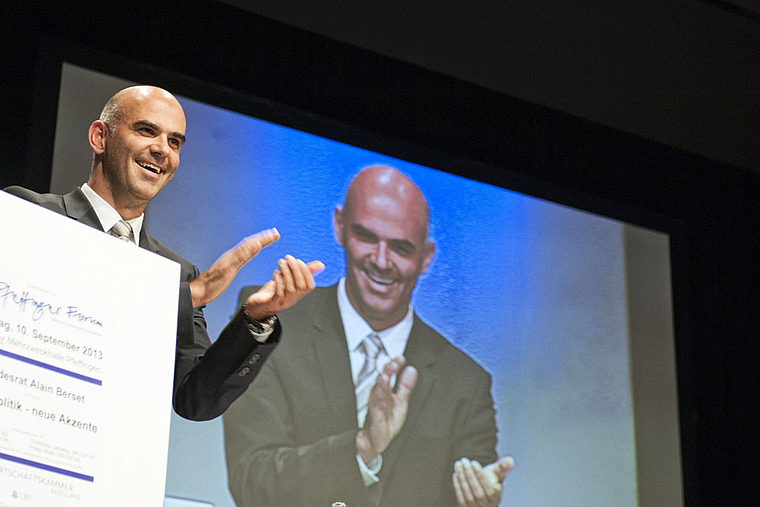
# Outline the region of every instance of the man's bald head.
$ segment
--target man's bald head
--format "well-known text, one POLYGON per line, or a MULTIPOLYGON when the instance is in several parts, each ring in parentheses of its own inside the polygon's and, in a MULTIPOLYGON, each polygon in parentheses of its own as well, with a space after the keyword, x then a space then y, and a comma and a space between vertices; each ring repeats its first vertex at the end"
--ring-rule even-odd
POLYGON ((429 209, 425 198, 420 190, 410 179, 393 167, 377 165, 367 167, 360 171, 349 184, 344 200, 343 210, 344 214, 350 213, 355 206, 361 206, 371 202, 390 204, 403 209, 408 219, 416 222, 422 238, 427 239, 429 223, 429 209))
POLYGON ((176 98, 169 92, 161 88, 147 85, 136 85, 121 90, 112 96, 105 104, 98 119, 107 125, 110 134, 113 134, 123 118, 125 111, 143 101, 149 101, 158 99, 174 103, 181 109, 180 105, 176 98))
POLYGON ((336 237, 346 254, 346 293, 351 304, 368 324, 377 331, 389 328, 402 320, 408 311, 411 295, 419 275, 426 271, 434 255, 434 244, 428 240, 429 212, 425 198, 413 182, 394 168, 383 166, 372 166, 364 169, 355 176, 348 188, 343 208, 337 207, 334 214, 334 225, 336 237))

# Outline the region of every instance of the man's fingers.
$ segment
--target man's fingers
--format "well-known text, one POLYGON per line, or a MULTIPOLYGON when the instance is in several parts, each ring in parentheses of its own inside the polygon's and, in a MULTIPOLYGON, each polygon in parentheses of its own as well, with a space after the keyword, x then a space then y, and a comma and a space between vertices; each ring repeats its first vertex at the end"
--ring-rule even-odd
POLYGON ((254 257, 264 248, 272 244, 280 238, 279 232, 275 228, 262 231, 245 238, 234 248, 221 257, 218 261, 226 257, 232 265, 231 267, 237 272, 244 265, 254 257))
POLYGON ((301 260, 288 255, 286 257, 290 265, 295 287, 300 293, 303 289, 310 288, 311 281, 311 276, 306 267, 305 263, 301 260))
MULTIPOLYGON (((247 301, 247 313, 254 318, 266 317, 290 307, 314 288, 313 273, 317 273, 324 269, 324 264, 319 261, 313 261, 307 264, 291 255, 287 255, 284 259, 278 260, 278 269, 273 271, 272 278, 263 288, 251 295, 247 301)), ((279 237, 276 232, 269 235, 279 237)))
POLYGON ((282 280, 286 293, 291 293, 295 292, 295 285, 294 276, 291 267, 291 260, 295 259, 291 256, 286 256, 286 258, 278 260, 278 264, 279 270, 282 276, 282 280))
POLYGON ((452 475, 452 482, 457 500, 459 506, 466 506, 466 501, 463 491, 458 478, 458 473, 455 471, 452 475))
POLYGON ((494 483, 492 479, 487 474, 478 461, 472 461, 472 464, 476 479, 483 493, 483 496, 481 502, 487 505, 492 503, 500 497, 500 482, 494 483))
POLYGON ((256 295, 260 295, 265 296, 266 301, 271 301, 275 294, 275 282, 272 280, 270 280, 260 288, 256 293, 249 296, 249 301, 256 295))
POLYGON ((398 372, 405 364, 405 359, 402 357, 397 357, 386 363, 383 368, 382 373, 388 376, 389 378, 398 373, 398 372))
POLYGON ((470 462, 465 462, 464 458, 455 463, 455 476, 457 480, 464 499, 463 505, 474 505, 475 499, 466 476, 466 469, 470 462))
MULTIPOLYGON (((321 261, 315 260, 305 264, 306 269, 310 273, 312 277, 317 275, 325 269, 325 265, 321 261)), ((296 260, 300 263, 304 261, 296 260)), ((313 282, 310 287, 313 288, 313 282)))
POLYGON ((286 258, 288 260, 296 289, 300 292, 306 289, 311 290, 316 286, 312 277, 324 270, 324 264, 320 261, 312 261, 307 264, 301 260, 288 255, 286 258))
POLYGON ((502 492, 502 482, 508 473, 514 466, 514 459, 510 456, 506 456, 483 468, 478 461, 471 461, 467 458, 462 458, 455 463, 455 470, 452 479, 458 504, 462 507, 485 507, 495 505, 500 501, 502 492))
POLYGON ((301 274, 302 279, 302 283, 301 288, 310 290, 314 288, 315 284, 311 270, 307 264, 303 260, 298 259, 299 270, 301 274))
POLYGON ((390 394, 391 390, 390 385, 390 377, 383 372, 376 377, 375 386, 373 387, 377 388, 379 393, 383 394, 383 396, 390 394))
POLYGON ((245 254, 248 258, 248 260, 259 253, 263 249, 280 239, 280 235, 276 228, 271 228, 251 235, 243 239, 239 246, 244 248, 245 254))
POLYGON ((271 228, 259 232, 245 238, 245 242, 249 241, 254 242, 258 244, 258 250, 265 248, 280 239, 280 234, 276 228, 271 228))
POLYGON ((504 481, 508 473, 514 468, 515 464, 514 458, 510 456, 506 456, 497 461, 496 466, 494 471, 496 475, 500 482, 504 481))
POLYGON ((273 274, 272 280, 274 283, 275 297, 278 301, 284 297, 285 291, 284 283, 282 273, 280 269, 276 269, 273 274))
POLYGON ((314 260, 306 264, 306 265, 312 276, 315 276, 322 272, 325 268, 325 266, 322 262, 318 260, 314 260))
POLYGON ((399 377, 397 383, 397 388, 396 392, 399 397, 404 400, 408 400, 415 385, 418 377, 418 372, 416 368, 410 365, 409 365, 404 368, 399 377))
POLYGON ((464 470, 464 474, 467 483, 478 506, 481 505, 486 497, 486 494, 482 486, 478 477, 476 468, 477 462, 472 462, 466 458, 462 458, 462 461, 464 470))

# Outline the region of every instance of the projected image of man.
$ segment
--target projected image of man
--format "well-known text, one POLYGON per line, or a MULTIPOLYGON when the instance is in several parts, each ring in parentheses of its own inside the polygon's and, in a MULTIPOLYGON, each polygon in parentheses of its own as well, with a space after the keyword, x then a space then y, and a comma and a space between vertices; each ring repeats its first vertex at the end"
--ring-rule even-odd
MULTIPOLYGON (((335 208, 333 222, 336 241, 345 250, 346 274, 336 286, 317 289, 303 299, 297 310, 280 314, 287 337, 278 351, 262 369, 256 389, 250 390, 231 406, 224 419, 230 491, 239 506, 329 505, 338 500, 352 506, 496 506, 502 495, 502 483, 514 462, 508 457, 497 460, 495 415, 490 390, 490 374, 423 322, 414 312, 410 301, 418 278, 430 267, 436 247, 428 237, 429 211, 425 198, 413 182, 393 168, 374 165, 361 171, 350 183, 342 207, 335 208)), ((247 298, 254 288, 243 289, 241 299, 247 298)))

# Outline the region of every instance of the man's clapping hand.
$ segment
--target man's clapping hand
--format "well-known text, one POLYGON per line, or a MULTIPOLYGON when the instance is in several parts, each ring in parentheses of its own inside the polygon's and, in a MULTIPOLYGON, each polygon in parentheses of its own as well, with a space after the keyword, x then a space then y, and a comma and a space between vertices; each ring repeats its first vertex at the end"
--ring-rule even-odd
POLYGON ((503 488, 502 484, 510 470, 514 467, 514 458, 506 456, 489 465, 482 467, 478 462, 463 458, 455 463, 455 470, 452 478, 458 505, 462 507, 497 507, 501 498, 503 488))
MULTIPOLYGON (((271 280, 247 299, 246 308, 248 315, 255 319, 261 319, 274 314, 292 305, 314 288, 313 276, 325 268, 321 261, 313 261, 307 264, 289 255, 280 260, 271 280)), ((218 297, 229 285, 242 267, 263 249, 277 241, 281 237, 277 229, 268 229, 247 237, 233 248, 226 252, 205 271, 189 283, 194 307, 204 306, 218 297)))
POLYGON ((279 259, 278 268, 273 274, 273 278, 247 299, 246 306, 246 313, 251 317, 258 320, 277 313, 291 306, 315 287, 313 276, 324 270, 324 264, 319 261, 306 262, 288 255, 283 259, 279 259))

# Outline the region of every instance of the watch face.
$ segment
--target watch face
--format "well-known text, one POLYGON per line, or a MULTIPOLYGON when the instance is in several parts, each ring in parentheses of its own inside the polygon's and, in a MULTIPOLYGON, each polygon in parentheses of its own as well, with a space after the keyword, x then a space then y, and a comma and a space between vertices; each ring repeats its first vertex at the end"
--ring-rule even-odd
POLYGON ((268 332, 271 328, 278 320, 276 315, 274 315, 267 317, 261 321, 260 321, 249 316, 243 308, 243 312, 245 319, 246 325, 250 332, 257 334, 262 334, 268 332))
POLYGON ((249 331, 255 334, 259 334, 263 331, 263 327, 261 325, 257 325, 257 323, 251 321, 247 321, 246 323, 246 327, 247 327, 249 331))

